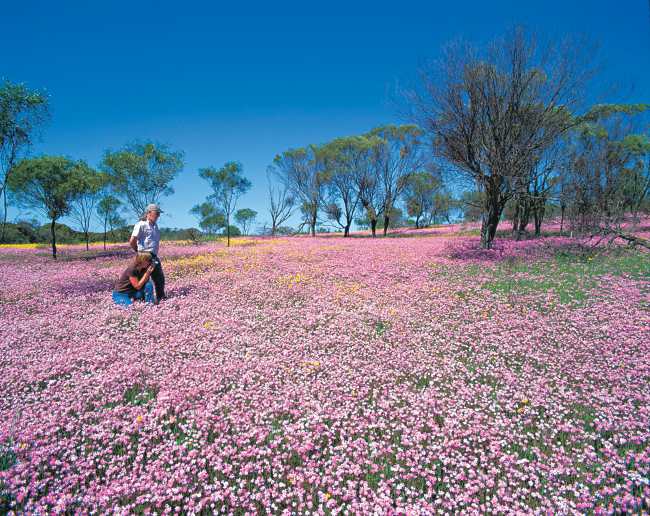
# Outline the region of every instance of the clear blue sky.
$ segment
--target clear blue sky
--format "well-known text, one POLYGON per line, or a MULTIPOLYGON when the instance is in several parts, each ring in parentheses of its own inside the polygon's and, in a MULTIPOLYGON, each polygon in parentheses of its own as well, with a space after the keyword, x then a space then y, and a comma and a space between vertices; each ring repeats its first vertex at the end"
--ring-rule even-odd
MULTIPOLYGON (((248 2, 224 7, 222 2, 164 1, 24 1, 4 4, 0 21, 0 77, 48 91, 51 97, 52 119, 32 153, 64 154, 97 165, 105 149, 116 148, 133 139, 153 139, 185 151, 187 165, 174 184, 176 194, 163 200, 162 227, 185 227, 197 224, 187 210, 206 196, 206 188, 196 171, 201 167, 239 159, 254 186, 239 204, 260 211, 259 223, 266 219, 266 169, 275 155, 285 149, 367 131, 379 123, 400 122, 390 93, 396 81, 409 83, 415 79, 418 66, 437 55, 442 44, 459 36, 479 43, 491 39, 518 23, 552 37, 565 34, 586 35, 600 44, 604 79, 621 85, 627 101, 650 100, 650 8, 648 0, 533 0, 517 2, 504 0, 364 2, 248 2)), ((20 213, 14 209, 9 214, 12 219, 20 213)))

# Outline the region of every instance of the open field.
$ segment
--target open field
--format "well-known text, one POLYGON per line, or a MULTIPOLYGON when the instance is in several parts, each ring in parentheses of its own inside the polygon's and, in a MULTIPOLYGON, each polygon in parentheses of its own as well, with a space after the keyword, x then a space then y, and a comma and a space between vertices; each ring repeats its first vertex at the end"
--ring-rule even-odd
POLYGON ((563 236, 523 241, 498 240, 493 251, 478 251, 477 238, 453 229, 410 231, 415 238, 239 238, 229 250, 219 242, 197 246, 162 243, 161 254, 171 297, 159 306, 114 307, 110 289, 130 256, 123 246, 93 260, 79 248, 62 249, 59 264, 48 258, 48 249, 0 249, 0 512, 172 511, 273 512, 365 513, 506 512, 602 513, 650 511, 650 254, 623 248, 596 251, 579 247, 563 236))

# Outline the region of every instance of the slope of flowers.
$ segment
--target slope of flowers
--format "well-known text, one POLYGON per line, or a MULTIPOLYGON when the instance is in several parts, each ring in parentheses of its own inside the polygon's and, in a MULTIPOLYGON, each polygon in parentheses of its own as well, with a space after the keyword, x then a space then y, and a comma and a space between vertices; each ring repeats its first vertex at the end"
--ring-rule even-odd
POLYGON ((213 512, 369 513, 508 512, 602 513, 647 511, 650 498, 650 324, 647 255, 637 255, 643 274, 600 272, 576 287, 588 293, 577 302, 563 300, 551 279, 547 289, 531 271, 509 267, 519 261, 552 264, 558 249, 570 243, 560 238, 515 242, 500 240, 493 251, 477 251, 477 238, 434 234, 410 238, 335 238, 251 239, 227 249, 218 243, 193 247, 165 245, 161 248, 171 298, 158 306, 137 305, 124 310, 111 304, 109 288, 126 263, 120 255, 54 262, 35 252, 0 250, 0 512, 213 512), (515 291, 489 287, 516 278, 515 291))

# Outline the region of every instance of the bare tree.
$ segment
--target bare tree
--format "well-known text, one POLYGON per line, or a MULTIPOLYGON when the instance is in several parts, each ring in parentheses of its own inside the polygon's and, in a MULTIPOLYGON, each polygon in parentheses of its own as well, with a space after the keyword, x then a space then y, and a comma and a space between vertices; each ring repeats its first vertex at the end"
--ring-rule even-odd
POLYGON ((295 199, 284 181, 274 185, 272 179, 275 172, 273 167, 269 167, 267 171, 267 176, 269 199, 269 212, 271 219, 271 236, 275 236, 277 231, 291 216, 293 212, 295 204, 295 199))
POLYGON ((579 110, 584 88, 592 73, 583 59, 583 46, 567 41, 538 45, 536 39, 517 28, 504 38, 496 41, 481 52, 467 44, 449 45, 440 61, 431 69, 422 72, 420 87, 407 93, 413 117, 432 138, 434 154, 452 164, 451 175, 470 177, 483 194, 484 202, 482 213, 481 246, 490 249, 505 204, 514 194, 517 183, 526 183, 522 178, 529 175, 536 156, 540 156, 563 134, 578 123, 573 114, 579 110))

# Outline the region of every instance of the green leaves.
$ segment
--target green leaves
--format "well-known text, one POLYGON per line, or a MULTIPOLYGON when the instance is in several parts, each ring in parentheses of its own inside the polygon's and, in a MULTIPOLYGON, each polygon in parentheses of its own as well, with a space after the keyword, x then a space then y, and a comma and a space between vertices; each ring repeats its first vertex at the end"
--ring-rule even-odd
POLYGON ((136 216, 142 215, 147 205, 151 203, 158 204, 161 197, 170 195, 174 192, 170 184, 184 166, 184 155, 182 151, 173 151, 166 145, 150 142, 135 142, 125 146, 121 151, 106 151, 101 167, 108 176, 111 184, 117 194, 125 199, 136 216))
POLYGON ((17 165, 8 180, 9 189, 13 192, 19 204, 27 208, 40 209, 51 219, 55 220, 69 212, 71 202, 85 187, 83 176, 87 166, 82 162, 76 162, 61 156, 42 156, 42 157, 25 160, 17 165))

